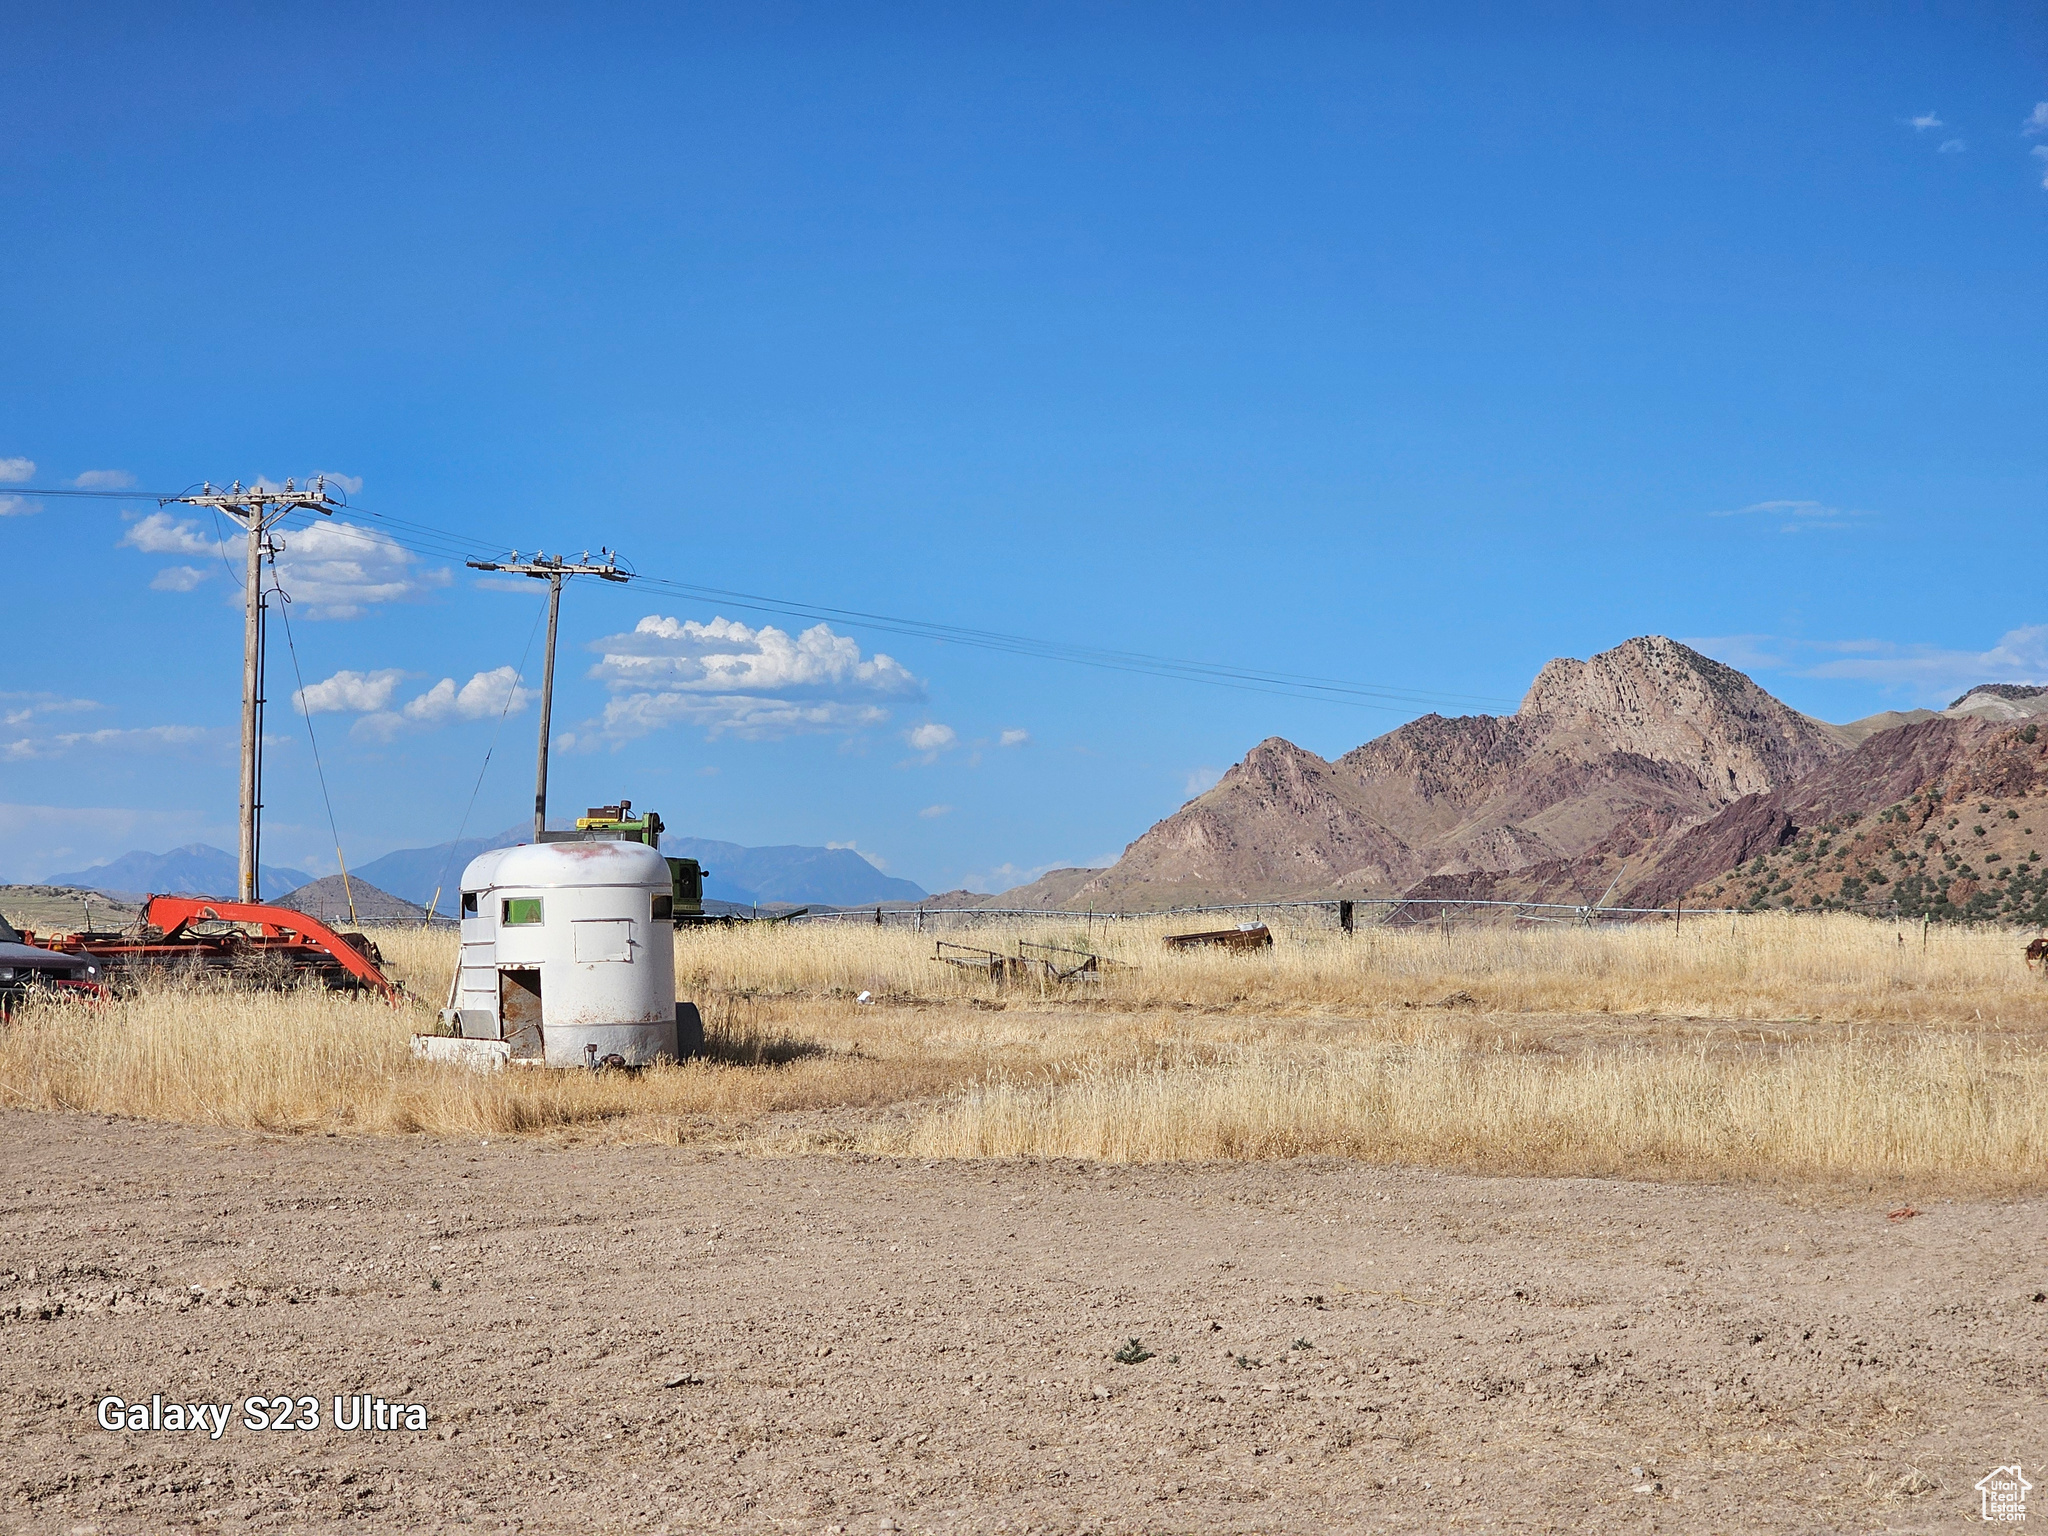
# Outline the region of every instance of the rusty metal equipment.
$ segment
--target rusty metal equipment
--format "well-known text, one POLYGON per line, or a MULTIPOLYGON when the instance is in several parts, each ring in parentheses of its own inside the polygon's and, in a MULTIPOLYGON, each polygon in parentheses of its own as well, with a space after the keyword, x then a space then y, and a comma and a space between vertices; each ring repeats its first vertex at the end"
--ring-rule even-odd
POLYGON ((1273 935, 1264 923, 1240 926, 1236 928, 1167 936, 1164 941, 1169 948, 1184 949, 1203 947, 1217 947, 1235 951, 1247 951, 1269 948, 1273 945, 1273 935))
POLYGON ((261 986, 285 986, 310 981, 334 990, 372 993, 395 1005, 401 1000, 401 989, 383 973, 377 945, 359 932, 337 932, 316 918, 290 908, 199 897, 153 896, 146 902, 138 926, 122 933, 22 934, 23 943, 49 953, 77 958, 96 968, 101 985, 154 971, 200 971, 230 975, 261 986))
POLYGON ((1019 957, 1042 967, 1049 979, 1062 983, 1073 981, 1096 981, 1101 979, 1103 958, 1091 952, 1063 946, 1018 940, 1019 957))
POLYGON ((997 951, 940 940, 935 941, 934 959, 966 969, 983 971, 998 984, 1007 979, 1050 981, 1058 984, 1099 981, 1106 961, 1091 952, 1055 945, 1017 940, 1018 954, 1010 955, 997 951))

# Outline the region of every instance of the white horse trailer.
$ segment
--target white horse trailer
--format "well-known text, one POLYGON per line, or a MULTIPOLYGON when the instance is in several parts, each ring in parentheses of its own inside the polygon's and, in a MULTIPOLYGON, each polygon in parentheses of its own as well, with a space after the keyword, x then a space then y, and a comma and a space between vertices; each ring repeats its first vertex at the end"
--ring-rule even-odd
POLYGON ((484 853, 468 865, 462 877, 460 966, 444 1021, 466 1041, 492 1042, 490 1047, 466 1051, 455 1042, 421 1037, 420 1054, 494 1065, 506 1060, 555 1067, 639 1066, 701 1047, 702 1030, 695 1007, 675 1000, 671 872, 665 858, 644 843, 616 840, 576 840, 523 845, 484 853))

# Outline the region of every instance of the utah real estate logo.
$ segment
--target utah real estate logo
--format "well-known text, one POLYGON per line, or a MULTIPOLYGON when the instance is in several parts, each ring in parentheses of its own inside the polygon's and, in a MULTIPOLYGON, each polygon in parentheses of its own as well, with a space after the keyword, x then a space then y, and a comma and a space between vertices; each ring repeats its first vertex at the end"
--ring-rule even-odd
POLYGON ((2021 1523, 2026 1519, 2025 1496, 2033 1485, 2022 1476, 2020 1464, 2014 1464, 1996 1467, 1974 1485, 1981 1495, 1981 1517, 1984 1522, 2021 1523))

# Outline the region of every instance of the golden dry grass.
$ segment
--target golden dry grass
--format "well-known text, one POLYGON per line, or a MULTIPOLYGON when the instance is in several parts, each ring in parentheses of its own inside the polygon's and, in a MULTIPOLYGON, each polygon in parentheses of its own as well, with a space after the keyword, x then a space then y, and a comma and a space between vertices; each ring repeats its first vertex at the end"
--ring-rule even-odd
POLYGON ((589 1130, 615 1140, 731 1141, 763 1151, 850 1149, 931 1157, 1050 1156, 1153 1161, 1323 1154, 1506 1171, 1934 1182, 1970 1188, 2048 1183, 2048 984, 2025 968, 2012 933, 1905 929, 1854 917, 1765 917, 1599 930, 1558 927, 1363 932, 1352 940, 1304 925, 1262 954, 1168 952, 1163 920, 1090 927, 1064 919, 948 936, 1014 953, 1017 938, 1092 946, 1115 964, 1095 983, 1005 983, 936 963, 930 937, 860 924, 757 926, 679 934, 679 990, 704 1004, 712 1058, 626 1075, 517 1071, 486 1077, 413 1061, 406 1044, 444 998, 455 946, 447 933, 379 932, 389 967, 414 993, 404 1010, 312 992, 268 995, 164 984, 101 1007, 29 1007, 0 1036, 0 1104, 85 1110, 227 1126, 488 1135, 589 1130))
POLYGON ((2048 1025, 2048 991, 2023 964, 2025 937, 2009 930, 1932 928, 1838 915, 1765 914, 1593 928, 1562 924, 1363 930, 1347 939, 1323 917, 1275 916, 1276 946, 1253 954, 1165 948, 1164 934, 1219 925, 1214 917, 996 924, 932 934, 855 922, 748 926, 688 933, 678 938, 678 984, 763 994, 833 995, 868 990, 878 996, 961 999, 990 995, 983 977, 933 961, 937 937, 1014 954, 1018 938, 1091 949, 1112 963, 1099 984, 1020 989, 1117 1007, 1215 1007, 1259 1011, 1356 1011, 1429 1004, 1463 990, 1484 1010, 1543 1013, 1655 1013, 1737 1020, 1819 1016, 1831 1019, 1938 1023, 1991 1020, 2048 1025))

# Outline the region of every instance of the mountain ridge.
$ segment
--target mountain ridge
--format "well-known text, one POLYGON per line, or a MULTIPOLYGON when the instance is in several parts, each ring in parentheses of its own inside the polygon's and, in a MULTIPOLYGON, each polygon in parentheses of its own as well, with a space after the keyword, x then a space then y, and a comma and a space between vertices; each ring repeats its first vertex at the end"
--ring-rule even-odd
POLYGON ((1663 636, 1643 636, 1581 661, 1564 657, 1545 664, 1513 715, 1422 716, 1329 761, 1276 736, 1260 742, 1214 786, 1129 844, 1117 864, 1081 885, 1063 905, 1152 906, 1331 894, 1393 895, 1434 877, 1501 874, 1581 857, 1637 814, 1668 825, 1705 819, 1746 794, 1774 790, 1852 749, 1830 727, 1792 710, 1738 671, 1663 636))

